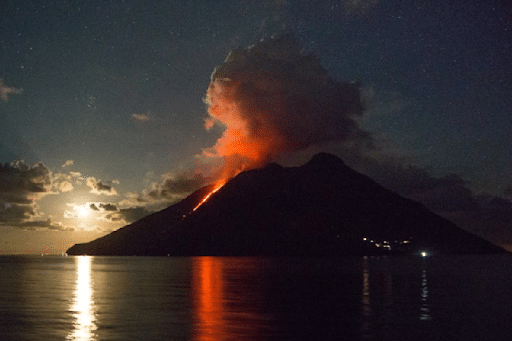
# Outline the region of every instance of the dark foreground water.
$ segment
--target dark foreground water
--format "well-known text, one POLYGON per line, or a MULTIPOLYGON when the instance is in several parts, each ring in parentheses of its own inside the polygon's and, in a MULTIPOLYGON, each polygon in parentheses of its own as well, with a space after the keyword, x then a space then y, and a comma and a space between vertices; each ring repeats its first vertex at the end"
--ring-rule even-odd
POLYGON ((511 340, 512 333, 512 256, 477 256, 433 257, 427 260, 413 257, 379 258, 362 257, 329 259, 315 258, 230 258, 66 257, 4 256, 0 258, 0 340, 350 340, 511 340))

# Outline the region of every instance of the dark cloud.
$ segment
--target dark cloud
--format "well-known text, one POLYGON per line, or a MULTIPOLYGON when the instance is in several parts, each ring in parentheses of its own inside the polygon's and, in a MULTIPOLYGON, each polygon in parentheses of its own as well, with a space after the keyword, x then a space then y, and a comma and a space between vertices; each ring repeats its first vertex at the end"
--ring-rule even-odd
POLYGON ((89 206, 90 209, 96 211, 116 211, 118 210, 117 206, 110 203, 90 203, 89 206))
POLYGON ((138 220, 152 213, 143 207, 135 207, 131 208, 123 208, 116 212, 105 215, 104 219, 111 222, 123 222, 126 224, 128 224, 138 220))
POLYGON ((77 181, 73 175, 61 173, 54 173, 41 162, 32 166, 28 165, 23 161, 14 161, 9 164, 0 164, 0 226, 5 226, 23 229, 30 229, 73 230, 57 222, 53 222, 50 218, 43 220, 44 214, 40 212, 37 202, 45 196, 58 193, 71 191, 73 188, 72 182, 77 181))
POLYGON ((190 172, 178 171, 177 172, 164 174, 161 180, 153 183, 140 194, 132 193, 127 193, 126 198, 116 205, 110 204, 95 204, 96 208, 101 211, 106 211, 102 219, 109 222, 114 222, 128 224, 140 219, 150 214, 165 208, 183 199, 191 193, 204 186, 210 183, 211 179, 199 173, 190 174, 190 172))
POLYGON ((117 192, 113 186, 108 185, 104 184, 101 180, 98 180, 93 177, 88 177, 86 180, 86 185, 91 188, 90 192, 95 194, 102 195, 117 195, 117 192))
POLYGON ((99 206, 99 208, 105 211, 117 211, 117 207, 115 205, 108 203, 100 203, 99 206))
POLYGON ((143 197, 148 201, 158 201, 163 200, 171 203, 184 198, 185 196, 209 183, 210 179, 205 177, 199 173, 193 175, 189 175, 177 173, 169 173, 164 175, 162 181, 153 183, 143 194, 143 197))
POLYGON ((359 127, 356 118, 362 116, 364 108, 358 84, 342 83, 331 78, 315 56, 305 53, 302 43, 292 35, 284 35, 266 40, 248 48, 239 48, 230 52, 223 64, 217 67, 212 75, 206 98, 210 117, 207 121, 207 128, 219 123, 225 130, 214 146, 203 151, 207 155, 227 158, 226 173, 232 173, 238 170, 228 168, 249 168, 261 165, 271 158, 298 151, 316 145, 347 141, 370 145, 374 142, 371 135, 359 127))
POLYGON ((361 170, 385 187, 390 189, 403 196, 421 203, 430 210, 449 219, 462 228, 512 250, 512 202, 508 199, 486 194, 477 194, 470 188, 471 184, 455 174, 451 174, 438 178, 432 176, 424 169, 413 166, 406 166, 401 162, 394 160, 389 160, 385 162, 376 162, 367 158, 361 170))
POLYGON ((4 225, 13 226, 18 225, 23 222, 28 221, 34 217, 39 215, 38 213, 37 206, 31 202, 27 204, 23 204, 8 202, 3 202, 0 206, 0 225, 4 225))
POLYGON ((41 216, 36 201, 49 193, 52 186, 52 174, 48 168, 42 163, 38 163, 34 166, 30 166, 21 161, 15 161, 10 164, 0 164, 0 225, 18 227, 22 227, 26 224, 37 224, 34 220, 41 216))
POLYGON ((393 160, 378 163, 373 162, 368 159, 365 165, 365 172, 373 179, 385 187, 391 190, 409 198, 422 203, 428 208, 436 212, 465 211, 476 209, 476 204, 473 192, 467 187, 469 183, 456 174, 451 174, 437 178, 432 176, 425 170, 419 167, 407 165, 401 163, 393 160))
POLYGON ((53 222, 51 218, 45 220, 23 221, 24 222, 11 223, 10 226, 21 229, 26 230, 47 230, 68 231, 73 231, 76 229, 69 227, 67 227, 62 224, 58 222, 53 222))
POLYGON ((14 161, 10 164, 0 164, 0 193, 7 193, 25 196, 29 193, 39 193, 48 191, 49 187, 52 183, 51 171, 42 163, 38 163, 32 167, 26 164, 22 161, 14 161))

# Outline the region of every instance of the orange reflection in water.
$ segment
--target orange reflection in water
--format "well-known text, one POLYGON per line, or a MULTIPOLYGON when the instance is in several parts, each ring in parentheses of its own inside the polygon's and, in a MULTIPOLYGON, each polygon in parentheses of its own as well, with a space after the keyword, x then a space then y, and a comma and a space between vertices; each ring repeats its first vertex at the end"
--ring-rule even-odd
POLYGON ((222 260, 212 257, 198 257, 193 259, 193 271, 192 286, 195 304, 195 340, 199 340, 204 341, 223 340, 225 331, 223 318, 224 313, 223 309, 223 288, 222 265, 222 260))
POLYGON ((68 335, 67 340, 73 340, 88 341, 97 340, 95 332, 97 328, 95 321, 92 283, 91 276, 91 267, 92 257, 86 256, 75 256, 77 277, 74 296, 74 302, 71 311, 73 315, 73 331, 68 335))

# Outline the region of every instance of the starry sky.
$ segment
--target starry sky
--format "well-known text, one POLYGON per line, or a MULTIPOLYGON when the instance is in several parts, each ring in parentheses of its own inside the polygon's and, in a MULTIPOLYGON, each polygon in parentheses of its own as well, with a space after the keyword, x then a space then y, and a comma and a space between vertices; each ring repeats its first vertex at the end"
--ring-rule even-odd
MULTIPOLYGON (((238 97, 227 95, 236 79, 245 84, 244 105, 261 107, 277 87, 319 103, 307 114, 292 110, 274 111, 247 124, 252 133, 256 124, 267 134, 280 132, 282 150, 271 158, 284 165, 300 165, 318 151, 328 151, 341 157, 347 164, 390 189, 421 203, 467 230, 512 250, 512 46, 512 7, 503 1, 467 1, 463 3, 439 1, 320 0, 230 1, 51 1, 5 0, 0 5, 0 253, 61 253, 77 242, 87 242, 170 205, 217 178, 229 163, 238 169, 258 166, 271 159, 265 149, 249 162, 242 162, 222 146, 238 121, 224 111, 238 97), (331 111, 344 105, 330 100, 339 89, 358 89, 365 110, 331 111), (305 139, 292 140, 304 126, 314 126, 305 139), (264 94, 248 91, 247 79, 264 88, 264 94), (276 67, 279 63, 301 71, 300 77, 276 67), (309 84, 292 89, 288 84, 309 84)), ((249 150, 259 142, 250 140, 249 150)))

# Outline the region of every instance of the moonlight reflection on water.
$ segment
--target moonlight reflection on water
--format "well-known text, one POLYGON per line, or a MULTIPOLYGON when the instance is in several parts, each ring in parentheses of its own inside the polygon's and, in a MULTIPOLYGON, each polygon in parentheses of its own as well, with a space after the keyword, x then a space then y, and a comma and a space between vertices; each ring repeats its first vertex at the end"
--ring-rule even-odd
POLYGON ((95 321, 93 294, 91 275, 91 265, 92 257, 86 256, 81 256, 76 258, 75 256, 77 277, 74 298, 74 302, 70 312, 73 314, 73 329, 71 333, 67 338, 69 340, 97 340, 95 332, 97 328, 95 321))

